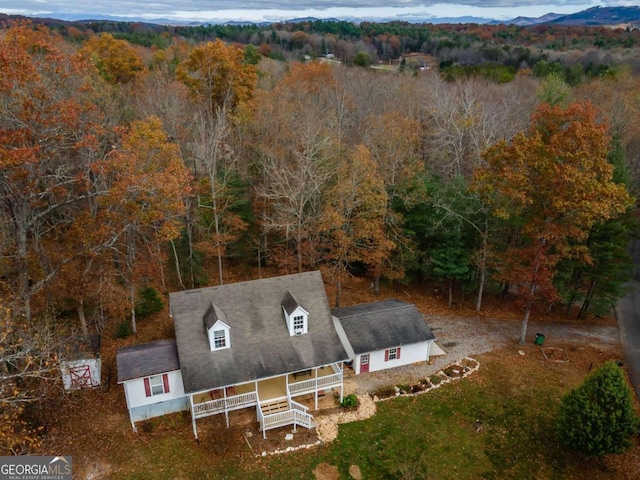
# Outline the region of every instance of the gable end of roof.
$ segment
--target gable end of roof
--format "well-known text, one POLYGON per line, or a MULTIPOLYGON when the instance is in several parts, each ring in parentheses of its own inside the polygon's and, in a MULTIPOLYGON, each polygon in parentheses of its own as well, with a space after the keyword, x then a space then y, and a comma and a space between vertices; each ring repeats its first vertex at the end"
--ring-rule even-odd
POLYGON ((295 308, 301 307, 300 303, 295 296, 290 290, 287 290, 284 297, 282 301, 282 305, 286 313, 290 315, 297 309, 295 308))
POLYGON ((212 302, 207 309, 203 317, 204 325, 207 332, 214 326, 217 321, 222 321, 226 325, 228 325, 226 315, 223 310, 216 305, 212 302))

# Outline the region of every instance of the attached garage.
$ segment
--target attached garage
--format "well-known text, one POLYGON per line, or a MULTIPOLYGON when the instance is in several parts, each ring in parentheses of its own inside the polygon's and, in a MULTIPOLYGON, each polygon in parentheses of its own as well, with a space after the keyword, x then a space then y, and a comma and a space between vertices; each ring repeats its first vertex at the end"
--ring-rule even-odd
POLYGON ((332 313, 335 327, 346 351, 349 355, 356 374, 382 370, 429 360, 435 337, 422 315, 413 304, 394 299, 341 308, 333 309, 332 313))

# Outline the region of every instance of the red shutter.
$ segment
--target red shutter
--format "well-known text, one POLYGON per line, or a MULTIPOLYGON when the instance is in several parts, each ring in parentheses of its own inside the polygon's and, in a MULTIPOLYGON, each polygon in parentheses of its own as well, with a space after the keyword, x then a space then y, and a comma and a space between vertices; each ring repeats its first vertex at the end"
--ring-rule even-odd
POLYGON ((398 360, 400 359, 400 355, 401 349, 400 347, 397 347, 396 352, 396 359, 398 360))
POLYGON ((146 397, 150 397, 151 395, 151 390, 149 378, 144 378, 144 385, 146 397))
POLYGON ((170 392, 169 385, 168 374, 163 374, 162 379, 163 377, 164 393, 168 393, 170 392))
POLYGON ((385 350, 385 361, 386 363, 389 359, 389 350, 387 350, 389 349, 385 350))

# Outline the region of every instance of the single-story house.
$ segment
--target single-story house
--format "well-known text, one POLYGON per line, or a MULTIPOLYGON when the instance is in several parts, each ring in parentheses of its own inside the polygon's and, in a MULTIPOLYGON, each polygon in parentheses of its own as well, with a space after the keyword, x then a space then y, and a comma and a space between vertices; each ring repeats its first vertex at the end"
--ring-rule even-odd
POLYGON ((375 370, 428 359, 432 333, 414 306, 394 300, 330 311, 320 271, 303 273, 172 293, 169 297, 170 313, 174 321, 175 340, 165 340, 121 348, 117 352, 118 383, 123 384, 131 423, 135 431, 135 422, 185 409, 191 412, 194 435, 198 436, 196 420, 211 415, 224 414, 228 425, 230 411, 253 407, 262 432, 287 425, 314 427, 314 420, 308 408, 295 400, 303 396, 312 397, 317 411, 319 395, 333 392, 343 400, 343 364, 351 360, 362 364, 362 354, 368 353, 375 370), (377 329, 377 332, 362 332, 358 328, 377 329), (378 355, 387 356, 383 363, 377 359, 378 355))
POLYGON ((429 360, 435 338, 423 316, 414 305, 395 299, 390 299, 359 305, 333 309, 332 314, 336 330, 352 362, 352 366, 356 374, 367 373, 429 360))

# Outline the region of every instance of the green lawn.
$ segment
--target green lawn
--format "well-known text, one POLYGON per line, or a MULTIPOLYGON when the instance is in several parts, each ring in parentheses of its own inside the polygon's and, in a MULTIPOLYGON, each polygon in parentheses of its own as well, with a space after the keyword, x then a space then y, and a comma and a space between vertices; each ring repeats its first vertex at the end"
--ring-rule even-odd
MULTIPOLYGON (((598 462, 590 461, 566 453, 556 441, 554 421, 560 398, 564 392, 580 383, 588 370, 581 364, 552 364, 530 356, 519 358, 502 358, 498 355, 489 355, 482 359, 481 369, 469 378, 456 381, 423 395, 378 403, 378 414, 365 421, 341 425, 337 440, 322 448, 303 454, 293 454, 265 462, 262 466, 268 471, 270 478, 314 478, 312 472, 319 462, 326 462, 338 467, 342 478, 349 479, 348 469, 351 464, 359 465, 365 479, 565 479, 626 478, 614 469, 603 470, 598 462), (483 428, 477 433, 474 425, 479 418, 483 428)), ((265 478, 264 471, 253 478, 265 478)))
MULTIPOLYGON (((167 478, 194 479, 314 479, 313 470, 322 462, 338 467, 342 479, 349 479, 349 465, 359 465, 365 479, 610 479, 631 478, 629 467, 636 460, 638 449, 624 457, 609 459, 603 464, 566 454, 557 443, 553 423, 561 395, 581 382, 588 372, 589 363, 598 353, 583 355, 587 360, 581 362, 574 361, 563 364, 552 364, 541 359, 539 351, 531 348, 525 358, 511 352, 480 355, 481 369, 470 376, 415 397, 402 397, 378 403, 378 413, 368 420, 340 425, 338 439, 328 444, 283 455, 256 457, 252 455, 242 435, 242 429, 212 424, 213 441, 194 442, 188 413, 162 419, 153 430, 132 434, 127 421, 120 416, 117 423, 86 425, 92 432, 82 438, 68 438, 74 458, 74 470, 78 465, 78 473, 89 473, 93 464, 106 463, 112 472, 108 478, 129 479, 167 478), (482 429, 477 434, 474 422, 482 420, 482 429)), ((76 407, 83 410, 96 399, 84 398, 76 407)), ((68 411, 69 419, 74 419, 74 412, 68 411)))
POLYGON ((557 402, 548 400, 556 393, 525 391, 508 395, 501 388, 466 380, 461 380, 430 393, 416 397, 396 399, 378 404, 378 414, 365 421, 341 425, 337 440, 321 450, 306 456, 291 454, 295 461, 272 462, 269 467, 271 478, 313 478, 311 472, 316 464, 323 461, 337 466, 343 478, 348 478, 348 465, 355 464, 360 467, 364 478, 387 479, 473 479, 566 478, 572 475, 555 440, 552 422, 557 402), (477 434, 474 422, 482 419, 482 429, 477 434))

